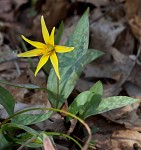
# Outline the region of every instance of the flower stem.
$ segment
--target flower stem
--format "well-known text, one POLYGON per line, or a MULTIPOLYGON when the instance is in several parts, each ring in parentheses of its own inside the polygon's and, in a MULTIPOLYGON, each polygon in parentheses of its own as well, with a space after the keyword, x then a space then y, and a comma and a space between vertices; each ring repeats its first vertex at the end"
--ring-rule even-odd
POLYGON ((59 100, 59 79, 56 75, 57 79, 57 89, 56 102, 56 108, 58 108, 59 100))

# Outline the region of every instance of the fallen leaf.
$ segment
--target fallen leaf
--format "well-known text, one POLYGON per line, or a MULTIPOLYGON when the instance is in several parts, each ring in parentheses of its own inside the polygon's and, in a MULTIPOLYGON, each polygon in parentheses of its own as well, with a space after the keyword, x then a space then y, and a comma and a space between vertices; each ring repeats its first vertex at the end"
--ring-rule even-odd
POLYGON ((102 116, 103 116, 112 121, 120 124, 124 124, 126 128, 134 130, 139 131, 141 130, 141 126, 139 125, 141 125, 140 112, 140 102, 136 102, 138 103, 135 103, 131 105, 126 106, 122 108, 116 109, 102 114, 102 116))
MULTIPOLYGON (((109 0, 87 0, 87 3, 90 3, 96 6, 97 7, 108 5, 110 3, 109 0)), ((85 2, 82 0, 76 0, 78 1, 85 2)))
POLYGON ((135 1, 130 0, 126 0, 125 7, 125 11, 128 18, 128 21, 132 31, 135 37, 140 41, 141 35, 141 28, 140 30, 141 26, 141 9, 140 11, 141 1, 139 0, 133 0, 135 1))
POLYGON ((129 96, 139 99, 141 99, 141 90, 138 86, 133 83, 129 81, 125 82, 124 86, 124 90, 126 90, 126 92, 127 92, 129 96))
POLYGON ((137 132, 138 131, 124 130, 117 130, 119 131, 115 131, 112 135, 111 137, 111 141, 112 149, 115 150, 113 149, 120 150, 131 150, 135 149, 135 146, 138 147, 139 150, 141 147, 141 133, 137 132))
POLYGON ((44 150, 55 150, 55 149, 50 139, 48 138, 50 137, 45 137, 43 140, 44 150))
POLYGON ((7 21, 13 21, 14 19, 14 12, 12 6, 12 1, 8 0, 1 0, 0 3, 0 19, 7 21))
POLYGON ((96 22, 92 24, 91 24, 90 28, 91 32, 91 36, 90 39, 91 37, 90 47, 101 50, 105 51, 107 49, 113 45, 117 37, 125 28, 123 24, 124 23, 118 22, 114 23, 106 20, 105 19, 101 19, 101 20, 96 22))

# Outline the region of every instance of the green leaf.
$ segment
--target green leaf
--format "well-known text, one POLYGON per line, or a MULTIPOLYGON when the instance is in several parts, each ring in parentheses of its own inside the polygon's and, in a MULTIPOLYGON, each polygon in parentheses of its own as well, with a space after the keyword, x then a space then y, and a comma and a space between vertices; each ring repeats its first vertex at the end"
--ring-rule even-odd
POLYGON ((4 135, 8 137, 6 138, 12 139, 10 140, 18 144, 25 144, 25 142, 34 137, 35 139, 36 140, 31 140, 30 143, 29 143, 25 146, 34 147, 40 147, 42 143, 42 141, 41 137, 40 137, 38 132, 29 127, 23 125, 19 125, 14 123, 8 123, 4 125, 3 125, 1 129, 2 133, 8 133, 4 135), (16 131, 18 130, 21 129, 25 131, 26 131, 26 132, 19 135, 15 135, 16 131))
POLYGON ((29 125, 38 123, 48 119, 51 115, 52 113, 52 111, 49 112, 44 114, 21 114, 17 116, 12 119, 12 123, 14 123, 22 125, 29 125))
MULTIPOLYGON (((130 98, 132 97, 122 96, 115 96, 101 99, 103 89, 102 86, 101 82, 99 80, 90 90, 92 91, 89 91, 83 92, 76 97, 74 101, 70 104, 69 108, 69 112, 73 113, 75 116, 78 112, 80 116, 80 118, 85 119, 90 116, 98 114, 112 110, 118 108, 124 107, 124 106, 132 104, 138 101, 138 99, 130 98)), ((67 120, 70 119, 69 116, 67 120)))
POLYGON ((132 97, 122 96, 112 96, 114 97, 103 98, 100 104, 97 109, 93 111, 93 115, 99 114, 105 112, 110 111, 108 110, 112 110, 118 108, 124 107, 124 106, 132 104, 138 101, 138 99, 130 98, 132 97))
POLYGON ((81 111, 81 115, 85 110, 83 108, 85 107, 83 107, 87 102, 91 101, 90 100, 93 96, 93 92, 89 91, 85 91, 85 92, 80 93, 74 100, 70 105, 69 108, 68 112, 69 110, 69 112, 74 114, 75 115, 79 112, 81 111))
POLYGON ((90 91, 94 92, 94 93, 102 95, 103 93, 103 86, 101 81, 99 81, 95 83, 90 89, 90 91))
POLYGON ((0 87, 0 103, 5 109, 9 115, 13 115, 14 113, 15 100, 14 99, 10 92, 6 90, 6 89, 1 86, 0 87))
POLYGON ((84 120, 88 117, 93 115, 93 111, 96 110, 96 109, 99 105, 101 101, 101 96, 103 95, 98 94, 94 94, 93 92, 93 96, 90 98, 88 98, 86 102, 82 108, 82 109, 79 110, 80 115, 80 119, 81 118, 84 120))
POLYGON ((96 109, 100 103, 101 101, 101 95, 93 93, 92 91, 87 91, 80 93, 70 105, 69 108, 69 112, 73 113, 75 116, 79 111, 80 118, 85 119, 92 114, 92 111, 96 109))
POLYGON ((91 116, 92 115, 94 110, 96 110, 96 109, 99 105, 100 104, 103 91, 103 87, 101 82, 99 81, 89 90, 91 91, 87 91, 80 93, 70 105, 69 108, 69 112, 73 113, 75 116, 79 111, 80 118, 85 119, 89 116, 91 116))
POLYGON ((56 104, 56 98, 57 96, 59 100, 59 103, 58 108, 60 108, 65 101, 69 96, 73 90, 76 84, 79 77, 82 72, 84 65, 88 64, 89 63, 103 54, 98 51, 90 50, 88 52, 89 34, 89 26, 88 13, 89 11, 87 10, 84 14, 79 21, 77 26, 73 34, 71 35, 66 44, 68 46, 74 46, 75 48, 74 50, 68 53, 59 54, 58 56, 59 58, 59 71, 61 76, 61 80, 59 82, 59 92, 58 97, 57 94, 57 78, 55 73, 53 69, 52 69, 50 74, 49 77, 47 85, 49 90, 52 91, 53 94, 49 94, 49 99, 53 106, 53 107, 57 107, 56 104))
POLYGON ((15 87, 20 88, 33 89, 43 89, 39 87, 39 86, 31 84, 18 84, 9 82, 4 80, 0 80, 0 83, 4 84, 15 87))
MULTIPOLYGON (((28 143, 27 142, 26 147, 32 148, 36 148, 43 147, 43 143, 41 141, 39 144, 39 141, 34 142, 36 141, 28 143)), ((21 141, 18 140, 16 143, 21 145, 25 144, 26 141, 25 140, 21 141)), ((31 138, 33 138, 29 136, 29 139, 28 137, 27 141, 31 138)))
POLYGON ((0 129, 0 150, 11 150, 12 149, 11 144, 11 143, 7 141, 1 131, 0 129))
POLYGON ((64 27, 63 21, 61 22, 56 35, 55 38, 55 45, 59 44, 59 43, 61 39, 64 27))
POLYGON ((86 102, 86 103, 83 107, 84 110, 81 114, 81 109, 80 109, 79 113, 80 111, 81 118, 86 119, 88 117, 93 115, 93 111, 96 110, 96 109, 99 105, 100 104, 102 99, 101 99, 103 92, 103 86, 101 82, 102 81, 99 81, 95 83, 94 86, 91 87, 90 90, 91 91, 93 92, 93 95, 91 99, 89 99, 91 100, 86 102))
POLYGON ((32 142, 26 144, 26 146, 26 147, 35 148, 43 147, 43 143, 41 139, 42 138, 37 138, 37 136, 34 136, 26 132, 25 133, 19 134, 16 139, 15 137, 14 139, 16 143, 21 145, 25 144, 25 142, 29 140, 30 139, 34 139, 30 141, 32 142))
POLYGON ((4 124, 1 128, 2 133, 4 133, 6 131, 10 131, 11 132, 13 130, 17 129, 21 129, 29 133, 34 136, 35 135, 39 134, 38 133, 38 132, 29 127, 26 126, 13 123, 6 123, 8 124, 4 124))
POLYGON ((101 82, 99 80, 95 85, 91 87, 90 91, 87 91, 80 94, 76 97, 74 101, 70 104, 69 109, 70 112, 76 115, 78 112, 82 119, 85 119, 90 116, 98 114, 111 110, 129 105, 138 101, 139 100, 130 97, 124 96, 115 96, 101 99, 103 91, 103 87, 101 82))

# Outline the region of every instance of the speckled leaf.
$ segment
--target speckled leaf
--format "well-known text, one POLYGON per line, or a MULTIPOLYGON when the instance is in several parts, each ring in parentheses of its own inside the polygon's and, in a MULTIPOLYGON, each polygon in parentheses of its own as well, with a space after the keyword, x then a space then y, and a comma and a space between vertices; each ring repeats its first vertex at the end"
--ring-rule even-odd
MULTIPOLYGON (((59 104, 58 108, 60 108, 64 102, 68 97, 74 88, 80 75, 82 72, 84 65, 87 65, 85 64, 89 63, 98 57, 102 55, 103 54, 99 51, 93 50, 88 50, 89 36, 89 26, 88 13, 89 11, 87 10, 84 14, 79 21, 77 26, 73 34, 71 35, 66 44, 68 46, 74 46, 75 48, 74 50, 68 53, 59 54, 59 71, 61 76, 61 80, 59 82, 59 94, 58 98, 59 100, 59 104)), ((57 78, 54 72, 54 70, 52 70, 49 76, 49 77, 47 85, 49 90, 52 91, 53 94, 49 94, 49 99, 53 106, 56 107, 56 102, 57 84, 57 78)))
POLYGON ((22 125, 29 125, 38 123, 43 121, 46 120, 51 116, 52 112, 50 110, 50 112, 42 114, 21 114, 17 116, 12 119, 12 123, 14 123, 22 125))
POLYGON ((33 84, 18 84, 10 82, 4 80, 0 80, 0 83, 4 84, 15 87, 20 88, 33 89, 42 89, 38 86, 33 84))
POLYGON ((69 112, 73 113, 75 116, 79 111, 79 117, 83 119, 85 119, 92 114, 94 110, 96 110, 99 105, 100 104, 103 91, 103 87, 101 82, 99 81, 91 87, 90 91, 86 91, 79 94, 70 105, 69 108, 69 112))
POLYGON ((93 115, 98 114, 109 111, 110 110, 112 110, 118 108, 124 107, 124 106, 132 104, 138 101, 138 99, 130 98, 132 97, 122 96, 112 96, 114 97, 103 98, 100 104, 97 109, 93 111, 93 115))

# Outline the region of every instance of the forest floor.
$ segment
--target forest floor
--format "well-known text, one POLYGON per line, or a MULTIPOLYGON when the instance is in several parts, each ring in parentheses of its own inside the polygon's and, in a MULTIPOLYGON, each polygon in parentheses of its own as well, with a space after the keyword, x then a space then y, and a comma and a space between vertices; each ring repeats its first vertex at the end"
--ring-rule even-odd
MULTIPOLYGON (((17 57, 17 53, 24 52, 24 45, 20 35, 24 35, 27 37, 38 41, 42 41, 40 22, 41 15, 43 15, 50 32, 54 25, 57 29, 62 20, 64 21, 64 31, 60 43, 64 44, 69 36, 73 31, 78 21, 88 6, 90 9, 89 17, 90 21, 90 26, 89 49, 96 49, 104 52, 104 55, 93 62, 85 66, 82 74, 71 96, 72 97, 76 97, 80 92, 88 90, 95 82, 99 80, 103 83, 104 89, 103 97, 108 97, 116 95, 124 95, 136 98, 141 99, 141 45, 140 41, 141 35, 141 0, 78 0, 74 1, 60 0, 32 0, 34 1, 26 0, 0 0, 0 79, 15 83, 26 84, 35 84, 45 88, 46 84, 46 79, 44 74, 41 70, 37 77, 34 77, 27 59, 17 57)), ((118 109, 107 112, 102 114, 89 117, 86 121, 90 127, 94 130, 93 135, 94 147, 91 149, 102 150, 141 150, 141 111, 140 102, 118 109)), ((16 109, 19 110, 29 106, 48 104, 47 94, 43 91, 36 91, 5 86, 13 95, 18 105, 16 109)), ((50 126, 49 122, 37 126, 41 129, 45 129, 53 131, 63 131, 65 127, 59 114, 54 120, 54 123, 50 126)), ((3 109, 1 108, 0 113, 3 120, 7 116, 3 113, 3 109)), ((63 142, 59 144, 64 147, 60 149, 68 149, 66 145, 63 142)), ((32 63, 37 64, 38 59, 34 58, 32 63)), ((30 46, 26 45, 28 50, 30 46)))

